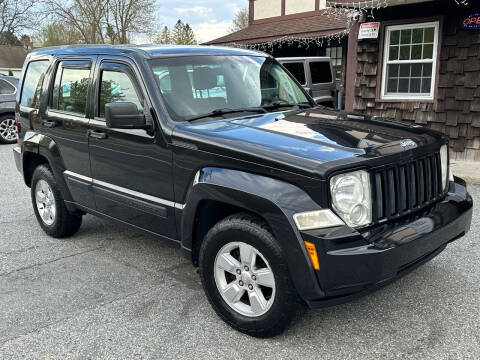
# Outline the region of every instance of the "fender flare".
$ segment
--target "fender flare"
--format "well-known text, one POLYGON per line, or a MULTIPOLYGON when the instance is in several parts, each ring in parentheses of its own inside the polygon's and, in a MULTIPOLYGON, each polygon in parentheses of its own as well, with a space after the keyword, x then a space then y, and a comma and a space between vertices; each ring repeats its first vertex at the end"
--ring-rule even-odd
POLYGON ((177 209, 180 219, 180 237, 183 249, 188 252, 192 252, 196 213, 200 203, 204 200, 218 201, 247 210, 262 217, 269 225, 284 252, 294 284, 299 294, 304 298, 316 298, 324 294, 320 287, 315 273, 312 267, 300 233, 293 220, 293 213, 321 209, 319 205, 313 201, 307 193, 298 187, 284 181, 265 176, 231 169, 209 167, 198 171, 188 192, 183 210, 177 209))
POLYGON ((66 201, 72 202, 73 200, 63 175, 64 170, 66 169, 57 144, 52 138, 43 134, 29 131, 25 136, 22 145, 22 161, 24 172, 24 182, 28 185, 26 177, 25 168, 26 154, 30 152, 44 157, 47 161, 60 187, 60 190, 63 196, 66 201))

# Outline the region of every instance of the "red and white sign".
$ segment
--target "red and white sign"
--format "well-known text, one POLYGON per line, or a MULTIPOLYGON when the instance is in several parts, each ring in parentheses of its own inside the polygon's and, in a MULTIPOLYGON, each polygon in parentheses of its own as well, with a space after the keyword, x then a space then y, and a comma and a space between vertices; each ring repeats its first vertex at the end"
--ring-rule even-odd
POLYGON ((360 27, 358 37, 359 40, 366 39, 377 39, 379 35, 380 22, 372 22, 368 23, 364 23, 360 24, 360 27))

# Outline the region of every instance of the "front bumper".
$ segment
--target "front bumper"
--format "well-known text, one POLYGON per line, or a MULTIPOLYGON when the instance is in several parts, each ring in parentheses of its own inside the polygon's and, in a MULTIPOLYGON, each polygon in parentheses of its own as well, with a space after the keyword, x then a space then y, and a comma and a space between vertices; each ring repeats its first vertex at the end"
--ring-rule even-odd
POLYGON ((320 270, 316 272, 317 279, 325 294, 318 298, 305 300, 311 308, 323 307, 345 302, 370 292, 399 278, 439 254, 448 243, 464 235, 470 228, 473 203, 471 196, 467 193, 465 184, 460 178, 450 184, 450 191, 444 200, 417 214, 391 223, 380 225, 367 231, 360 233, 346 226, 335 228, 302 232, 303 239, 312 242, 316 245, 320 263, 320 270))

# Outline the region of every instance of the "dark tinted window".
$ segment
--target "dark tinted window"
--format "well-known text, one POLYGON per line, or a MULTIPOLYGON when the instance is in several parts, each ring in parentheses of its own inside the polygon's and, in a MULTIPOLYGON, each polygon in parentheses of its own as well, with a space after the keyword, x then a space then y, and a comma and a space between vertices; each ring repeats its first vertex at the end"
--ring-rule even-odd
POLYGON ((23 106, 32 107, 37 107, 43 82, 44 77, 48 66, 48 61, 46 60, 44 61, 37 61, 29 63, 24 79, 21 98, 20 104, 23 106))
POLYGON ((126 73, 115 71, 110 71, 104 70, 102 74, 99 104, 99 113, 100 117, 104 117, 105 111, 105 104, 118 101, 127 102, 131 102, 136 103, 139 113, 143 113, 143 109, 132 82, 128 75, 126 73))
POLYGON ((301 61, 296 63, 285 63, 283 64, 287 69, 300 83, 300 84, 305 85, 306 83, 304 65, 301 61))
POLYGON ((15 93, 16 89, 13 85, 6 81, 2 79, 0 79, 0 94, 4 95, 8 94, 12 94, 15 93))
POLYGON ((55 80, 54 91, 52 99, 52 108, 65 111, 72 112, 85 115, 90 69, 68 68, 62 68, 61 63, 58 68, 55 80))
POLYGON ((313 84, 326 83, 331 83, 332 81, 332 75, 331 71, 330 62, 311 62, 309 63, 312 81, 313 84))

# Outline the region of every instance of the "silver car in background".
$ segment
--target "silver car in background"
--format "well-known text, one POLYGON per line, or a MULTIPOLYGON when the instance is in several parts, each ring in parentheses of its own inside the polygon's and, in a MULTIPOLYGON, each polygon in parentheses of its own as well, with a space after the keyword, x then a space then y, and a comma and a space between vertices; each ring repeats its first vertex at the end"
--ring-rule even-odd
POLYGON ((309 91, 316 102, 318 104, 330 107, 336 107, 336 88, 333 64, 330 57, 286 57, 282 58, 276 58, 299 82, 303 87, 309 91))
POLYGON ((16 142, 15 115, 15 98, 19 79, 11 76, 0 75, 0 144, 11 144, 16 142))

